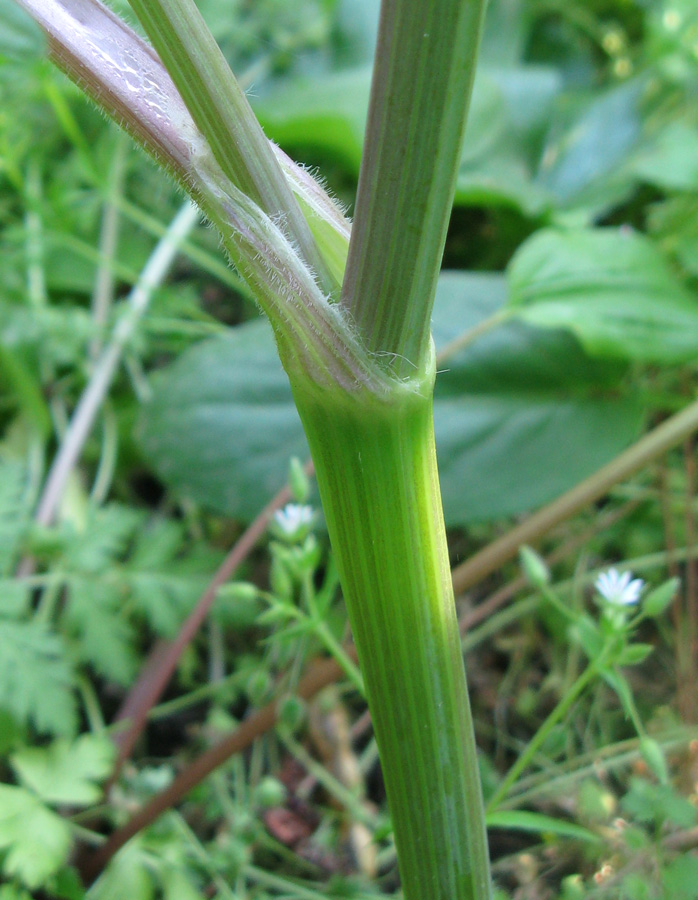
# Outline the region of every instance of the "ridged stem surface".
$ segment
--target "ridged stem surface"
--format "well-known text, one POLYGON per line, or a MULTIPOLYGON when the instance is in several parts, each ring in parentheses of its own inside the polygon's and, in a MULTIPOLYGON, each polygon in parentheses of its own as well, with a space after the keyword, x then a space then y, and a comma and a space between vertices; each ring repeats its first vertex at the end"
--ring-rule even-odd
POLYGON ((369 350, 390 355, 395 373, 411 376, 428 356, 431 311, 453 198, 486 0, 382 0, 378 42, 373 73, 370 106, 347 269, 342 291, 342 302, 350 311, 369 350))
POLYGON ((298 252, 311 267, 328 293, 339 288, 327 269, 310 229, 273 151, 242 90, 193 0, 129 0, 131 5, 183 99, 192 117, 206 139, 209 148, 226 177, 269 216, 278 220, 284 233, 298 245, 298 252))
POLYGON ((433 438, 431 384, 424 390, 398 390, 395 397, 379 399, 365 391, 342 397, 295 383, 294 392, 311 448, 330 536, 338 565, 378 742, 398 853, 405 900, 485 900, 491 896, 488 856, 474 738, 450 577, 433 438))

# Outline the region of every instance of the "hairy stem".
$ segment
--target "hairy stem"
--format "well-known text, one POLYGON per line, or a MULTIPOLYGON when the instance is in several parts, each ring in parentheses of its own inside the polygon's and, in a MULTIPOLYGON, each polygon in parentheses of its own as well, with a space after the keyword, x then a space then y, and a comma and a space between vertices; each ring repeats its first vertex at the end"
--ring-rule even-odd
POLYGON ((275 155, 241 88, 193 0, 129 0, 224 175, 269 216, 279 221, 283 232, 297 245, 300 254, 317 275, 326 293, 338 292, 339 286, 332 277, 315 243, 314 238, 275 155))

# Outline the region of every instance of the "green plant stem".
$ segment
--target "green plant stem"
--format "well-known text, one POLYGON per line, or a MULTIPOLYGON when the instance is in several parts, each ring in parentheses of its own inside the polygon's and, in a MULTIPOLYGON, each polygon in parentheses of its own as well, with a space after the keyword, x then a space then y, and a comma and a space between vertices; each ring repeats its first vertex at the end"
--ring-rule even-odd
POLYGON ((325 514, 352 626, 381 757, 406 900, 484 900, 491 896, 488 858, 476 754, 449 569, 433 439, 431 380, 396 390, 388 400, 362 390, 351 394, 323 391, 292 377, 293 392, 310 444, 325 514))
MULTIPOLYGON (((313 272, 326 287, 325 268, 332 287, 342 274, 350 225, 327 194, 302 169, 291 162, 279 149, 269 145, 278 164, 269 161, 269 148, 260 150, 262 163, 254 157, 252 130, 259 125, 233 123, 228 110, 224 126, 216 121, 215 108, 226 91, 240 91, 234 79, 225 86, 211 83, 210 61, 195 59, 194 93, 198 99, 197 115, 204 115, 207 129, 216 128, 218 150, 221 154, 221 130, 229 125, 239 129, 229 143, 243 142, 242 162, 251 166, 256 175, 242 173, 243 180, 261 178, 262 187, 285 197, 280 204, 261 198, 278 228, 256 203, 240 191, 224 173, 163 63, 150 46, 98 0, 17 0, 46 33, 50 58, 116 122, 173 174, 223 236, 227 252, 243 274, 258 302, 269 312, 269 299, 257 283, 260 271, 250 271, 244 263, 259 256, 267 261, 275 251, 266 245, 264 232, 270 228, 291 239, 284 251, 282 286, 292 278, 295 269, 300 269, 301 281, 310 277, 314 289, 324 297, 313 272), (297 215, 298 201, 309 218, 311 235, 297 215), (293 193, 290 199, 279 179, 279 165, 293 193), (303 251, 307 266, 293 250, 292 243, 303 251), (264 171, 275 183, 269 188, 264 171), (250 238, 257 244, 250 248, 250 238)), ((89 149, 63 98, 54 91, 49 97, 65 131, 79 149, 91 176, 95 175, 89 149)), ((183 55, 200 52, 189 41, 172 65, 181 65, 183 55)), ((312 328, 302 340, 312 343, 312 328)), ((163 14, 176 14, 169 3, 163 14)))
POLYGON ((130 0, 131 5, 158 53, 195 122, 226 177, 269 216, 280 221, 282 229, 291 240, 295 241, 305 261, 317 274, 320 282, 328 293, 338 291, 339 286, 331 276, 317 247, 313 236, 274 153, 241 88, 193 0, 130 0))
POLYGON ((349 679, 361 696, 365 696, 365 684, 361 673, 335 636, 318 609, 315 597, 315 592, 311 574, 307 574, 304 580, 303 592, 313 626, 313 631, 331 655, 337 660, 349 679))
MULTIPOLYGON (((613 772, 622 767, 630 765, 641 758, 640 738, 634 738, 599 748, 556 766, 557 775, 548 771, 538 772, 519 780, 503 806, 510 808, 520 807, 546 796, 553 797, 568 794, 572 785, 592 775, 598 776, 600 770, 604 772, 613 772)), ((685 728, 676 728, 653 737, 667 753, 686 747, 692 741, 698 739, 698 729, 685 728)))
MULTIPOLYGON (((623 692, 616 691, 626 714, 631 721, 636 731, 639 738, 646 737, 647 733, 636 705, 633 693, 626 680, 627 690, 623 692)), ((618 666, 614 666, 612 670, 616 679, 626 681, 618 666)))
POLYGON ((487 811, 495 810, 506 797, 510 789, 516 782, 519 776, 527 767, 550 733, 552 729, 566 714, 577 699, 591 682, 598 676, 608 657, 608 652, 602 652, 580 675, 571 686, 565 695, 545 720, 509 771, 495 793, 487 804, 487 811))
POLYGON ((314 629, 316 634, 323 644, 325 648, 336 660, 349 680, 361 696, 365 695, 365 690, 364 681, 360 671, 334 636, 331 631, 324 622, 317 622, 314 629))
POLYGON ((369 350, 390 356, 394 370, 405 377, 414 374, 414 367, 421 367, 429 352, 431 311, 453 198, 485 6, 484 0, 383 0, 371 92, 371 99, 346 276, 342 288, 342 302, 348 307, 369 350))

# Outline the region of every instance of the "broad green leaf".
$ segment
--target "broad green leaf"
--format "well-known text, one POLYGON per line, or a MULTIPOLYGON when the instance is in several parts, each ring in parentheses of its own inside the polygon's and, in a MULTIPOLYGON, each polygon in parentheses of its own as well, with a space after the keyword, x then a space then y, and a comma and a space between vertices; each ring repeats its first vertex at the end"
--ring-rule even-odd
POLYGON ((533 178, 539 149, 540 132, 551 115, 553 103, 561 87, 560 75, 553 69, 535 66, 518 66, 510 69, 480 69, 476 78, 456 186, 455 205, 507 205, 517 207, 526 215, 539 215, 554 204, 556 195, 533 178))
POLYGON ((7 877, 16 878, 30 889, 38 889, 66 863, 71 844, 71 830, 67 822, 47 807, 34 795, 23 788, 0 784, 0 848, 6 851, 1 869, 7 877))
POLYGON ((497 828, 553 835, 581 840, 593 843, 600 843, 600 837, 588 829, 575 823, 534 812, 520 811, 497 811, 486 814, 487 828, 497 828))
POLYGON ((582 229, 569 231, 546 230, 538 232, 524 243, 511 262, 508 273, 511 309, 522 320, 539 327, 568 330, 576 336, 589 354, 648 363, 681 363, 694 360, 698 355, 698 302, 678 281, 651 240, 628 229, 582 229))
POLYGON ((147 457, 165 482, 175 487, 181 495, 204 503, 214 509, 247 519, 254 517, 261 507, 285 483, 289 457, 307 458, 308 449, 292 399, 287 379, 278 359, 270 329, 266 322, 260 320, 232 331, 224 337, 203 342, 180 356, 178 360, 154 380, 154 396, 145 410, 140 429, 142 444, 147 457))
MULTIPOLYGON (((530 143, 534 135, 537 139, 548 126, 550 118, 563 86, 562 76, 558 69, 548 66, 527 64, 504 68, 494 67, 481 68, 478 76, 483 82, 486 78, 496 85, 506 105, 507 117, 515 134, 520 138, 530 143)), ((528 156, 534 149, 534 144, 525 147, 528 156)), ((536 140, 535 147, 539 147, 539 140, 536 140)))
MULTIPOLYGON (((436 387, 435 419, 446 515, 450 524, 479 521, 525 511, 549 499, 591 473, 628 444, 640 429, 641 411, 634 399, 618 392, 624 366, 588 359, 571 337, 513 323, 487 335, 458 356, 443 363, 436 387)), ((286 480, 289 456, 306 457, 308 452, 286 379, 276 355, 270 329, 260 320, 193 347, 155 378, 153 396, 142 417, 139 435, 147 458, 162 479, 181 495, 241 519, 251 519, 286 480)), ((433 325, 437 348, 500 310, 506 295, 502 277, 450 273, 441 278, 433 325)))
POLYGON ((0 621, 0 707, 10 711, 19 722, 32 724, 38 731, 61 735, 70 734, 75 730, 76 720, 72 673, 68 663, 63 645, 59 638, 35 622, 0 621))
MULTIPOLYGON (((560 80, 554 70, 533 66, 520 66, 509 70, 480 70, 475 83, 455 195, 455 205, 478 204, 504 204, 517 207, 527 214, 539 214, 553 200, 553 194, 533 179, 534 144, 530 141, 547 119, 553 100, 560 88, 560 80)), ((370 68, 361 68, 327 74, 321 79, 298 79, 279 88, 275 93, 256 104, 256 110, 268 134, 285 148, 304 150, 310 147, 341 162, 353 176, 358 176, 370 89, 370 68)))
POLYGON ((634 178, 627 164, 629 154, 638 146, 642 138, 642 121, 640 106, 644 85, 641 81, 633 81, 602 94, 595 93, 584 96, 568 96, 561 100, 552 119, 541 157, 536 182, 542 188, 555 196, 560 207, 575 211, 584 220, 588 220, 613 207, 631 191, 634 185, 634 178))
MULTIPOLYGON (((643 412, 633 395, 619 389, 624 369, 623 365, 588 359, 573 338, 562 333, 541 331, 513 321, 486 334, 459 355, 438 365, 446 371, 437 376, 434 413, 438 457, 445 516, 449 524, 490 520, 524 512, 552 499, 589 475, 622 450, 639 432, 643 412)), ((506 287, 501 277, 448 272, 440 278, 432 329, 438 349, 461 331, 466 332, 502 308, 506 287)))
POLYGON ((623 449, 638 432, 642 414, 638 404, 629 399, 565 398, 551 394, 522 393, 479 395, 435 400, 435 425, 445 516, 448 524, 484 521, 522 513, 551 500, 591 474, 623 449))
POLYGON ((97 802, 102 794, 99 784, 107 778, 113 767, 115 751, 113 742, 107 738, 88 734, 80 737, 76 741, 58 740, 45 747, 25 747, 11 756, 11 764, 22 784, 33 791, 45 802, 58 805, 85 806, 97 802))
POLYGON ((698 187, 698 128, 681 122, 674 122, 661 130, 654 141, 645 149, 638 153, 631 165, 632 170, 637 177, 662 189, 695 191, 698 187))
POLYGON ((255 110, 267 134, 284 147, 311 147, 342 162, 350 172, 358 174, 361 157, 370 90, 371 69, 366 67, 328 74, 320 79, 299 79, 283 85, 272 96, 254 104, 255 110))

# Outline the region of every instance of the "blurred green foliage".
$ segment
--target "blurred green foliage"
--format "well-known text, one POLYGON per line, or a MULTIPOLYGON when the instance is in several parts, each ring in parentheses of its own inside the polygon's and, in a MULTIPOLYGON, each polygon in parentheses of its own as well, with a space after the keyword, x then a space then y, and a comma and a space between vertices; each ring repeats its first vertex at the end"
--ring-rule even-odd
MULTIPOLYGON (((268 541, 246 564, 237 583, 219 590, 211 622, 182 656, 175 684, 131 762, 105 800, 99 788, 112 769, 108 724, 156 641, 172 638, 241 529, 285 482, 290 456, 306 457, 305 443, 268 328, 219 254, 217 237, 203 226, 190 233, 170 277, 157 291, 132 341, 50 526, 33 521, 48 469, 144 264, 181 202, 170 181, 45 60, 42 36, 8 0, 0 2, 0 728, 0 900, 23 900, 38 892, 59 898, 375 897, 395 894, 394 851, 385 810, 346 797, 324 758, 311 775, 326 793, 298 799, 294 780, 270 782, 306 740, 313 714, 293 693, 305 661, 319 652, 335 655, 345 629, 341 598, 318 518, 298 542, 268 541), (91 847, 170 781, 176 768, 272 695, 280 682, 283 724, 197 789, 180 813, 171 812, 129 844, 87 894, 70 855, 78 842, 91 847), (345 848, 353 816, 367 827, 377 849, 379 878, 369 878, 345 848), (311 832, 304 843, 285 843, 269 823, 270 808, 298 816, 311 832), (108 284, 106 316, 95 313, 99 283, 108 284)), ((433 327, 440 358, 435 410, 443 492, 455 560, 608 462, 660 418, 683 407, 692 396, 698 347, 698 14, 693 0, 492 0, 458 181, 433 327)), ((502 895, 528 899, 697 897, 698 871, 689 835, 695 828, 693 760, 675 713, 675 649, 685 638, 680 619, 642 623, 640 639, 656 651, 628 673, 626 685, 670 765, 671 783, 658 784, 610 687, 600 682, 549 737, 513 799, 528 808, 503 810, 493 837, 495 873, 502 895)), ((342 201, 351 206, 358 176, 377 20, 376 0, 205 0, 201 8, 272 139, 322 175, 342 201)), ((573 641, 551 611, 518 594, 513 627, 494 618, 477 644, 474 702, 489 792, 570 686, 589 649, 589 633, 573 641)), ((608 506, 636 503, 627 517, 589 540, 564 601, 581 612, 590 606, 580 576, 605 559, 623 560, 668 549, 654 564, 661 570, 689 544, 695 503, 687 461, 673 454, 663 468, 663 489, 648 472, 613 493, 608 506)), ((367 737, 360 754, 372 800, 382 803, 374 746, 367 737)), ((344 659, 346 703, 354 720, 361 716, 360 678, 344 659)), ((554 537, 562 545, 606 511, 595 510, 554 537)), ((569 558, 559 568, 560 579, 575 573, 569 558)))

